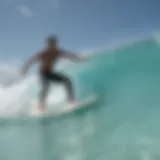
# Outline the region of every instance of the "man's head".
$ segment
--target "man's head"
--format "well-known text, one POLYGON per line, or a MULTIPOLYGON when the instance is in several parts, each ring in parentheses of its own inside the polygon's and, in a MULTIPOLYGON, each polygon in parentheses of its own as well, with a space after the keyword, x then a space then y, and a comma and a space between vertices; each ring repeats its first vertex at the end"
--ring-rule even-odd
POLYGON ((46 41, 47 45, 49 48, 53 48, 57 47, 58 40, 56 36, 54 35, 52 35, 48 37, 46 41))

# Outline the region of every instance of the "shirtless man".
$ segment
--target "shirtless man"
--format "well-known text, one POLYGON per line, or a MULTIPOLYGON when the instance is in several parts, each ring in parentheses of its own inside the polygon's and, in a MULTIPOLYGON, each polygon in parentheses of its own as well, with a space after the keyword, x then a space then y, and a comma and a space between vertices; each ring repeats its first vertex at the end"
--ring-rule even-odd
POLYGON ((47 95, 49 87, 50 82, 56 82, 63 83, 65 86, 68 93, 69 102, 74 103, 75 99, 73 90, 73 86, 71 80, 67 77, 61 74, 55 72, 54 67, 58 58, 61 57, 70 58, 68 59, 77 60, 83 60, 83 57, 70 53, 59 48, 58 47, 58 42, 56 36, 51 36, 47 38, 46 43, 46 47, 42 50, 36 54, 31 57, 22 68, 22 72, 24 75, 27 71, 29 67, 33 62, 38 61, 40 62, 39 73, 39 75, 41 80, 41 84, 42 90, 41 88, 39 103, 38 108, 40 112, 44 112, 45 108, 45 102, 47 95), (53 66, 53 70, 52 72, 52 68, 53 66))

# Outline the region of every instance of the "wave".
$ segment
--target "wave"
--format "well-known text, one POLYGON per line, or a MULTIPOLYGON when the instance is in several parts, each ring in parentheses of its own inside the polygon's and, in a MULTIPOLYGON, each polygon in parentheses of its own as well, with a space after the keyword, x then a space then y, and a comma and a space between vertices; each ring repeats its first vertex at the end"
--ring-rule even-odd
MULTIPOLYGON (((160 93, 160 50, 158 37, 153 36, 112 47, 107 47, 100 50, 95 50, 90 53, 90 60, 82 63, 67 63, 67 67, 59 64, 58 69, 71 77, 76 87, 76 92, 77 98, 82 99, 93 93, 99 94, 100 100, 90 108, 95 108, 78 114, 72 114, 65 117, 55 117, 53 116, 40 119, 36 118, 34 119, 30 117, 26 119, 21 118, 0 120, 0 129, 1 145, 5 146, 0 150, 1 157, 7 157, 7 159, 32 159, 36 160, 43 159, 82 159, 89 160, 93 159, 106 160, 116 159, 123 160, 131 160, 140 159, 147 160, 159 159, 159 149, 160 129, 159 125, 160 103, 159 97, 160 93), (7 155, 6 152, 3 148, 7 150, 7 155)), ((4 116, 23 115, 29 112, 31 108, 35 103, 38 96, 38 79, 37 75, 33 73, 22 80, 7 87, 0 87, 0 114, 4 116)), ((63 86, 54 86, 54 84, 47 102, 52 106, 65 99, 66 94, 63 86)), ((5 74, 13 80, 15 75, 11 75, 6 69, 5 74)))

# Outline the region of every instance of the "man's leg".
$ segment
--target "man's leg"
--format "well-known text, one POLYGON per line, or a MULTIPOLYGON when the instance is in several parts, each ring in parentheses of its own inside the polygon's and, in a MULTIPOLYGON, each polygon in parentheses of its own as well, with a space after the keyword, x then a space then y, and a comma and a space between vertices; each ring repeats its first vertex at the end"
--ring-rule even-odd
POLYGON ((75 102, 75 96, 73 88, 73 85, 70 79, 69 78, 64 76, 63 78, 63 82, 68 93, 68 97, 69 101, 73 102, 74 100, 75 102))
POLYGON ((64 84, 66 89, 68 93, 68 97, 69 101, 74 102, 75 100, 75 96, 73 88, 73 85, 71 81, 68 77, 61 74, 53 73, 51 77, 52 80, 58 82, 63 83, 64 84))
POLYGON ((40 94, 38 107, 39 111, 44 112, 45 111, 46 99, 48 95, 49 87, 49 82, 48 84, 47 80, 43 80, 43 83, 41 85, 41 89, 40 94))

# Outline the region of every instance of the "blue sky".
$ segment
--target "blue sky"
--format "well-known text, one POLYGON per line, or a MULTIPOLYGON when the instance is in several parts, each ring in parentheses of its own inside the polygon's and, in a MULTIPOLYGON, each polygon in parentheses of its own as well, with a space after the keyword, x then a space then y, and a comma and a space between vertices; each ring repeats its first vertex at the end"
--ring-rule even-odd
POLYGON ((158 31, 160 26, 160 1, 156 0, 0 0, 0 57, 9 57, 14 59, 17 57, 28 57, 36 51, 43 47, 44 38, 51 33, 56 33, 59 37, 61 47, 76 51, 88 49, 97 46, 105 44, 109 41, 133 36, 135 37, 158 31))

